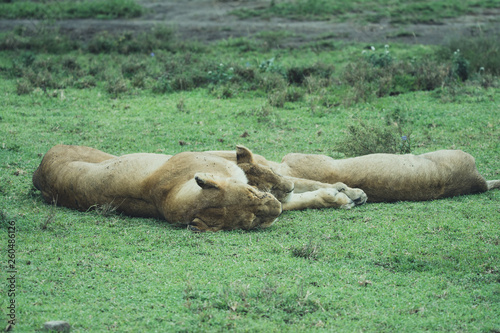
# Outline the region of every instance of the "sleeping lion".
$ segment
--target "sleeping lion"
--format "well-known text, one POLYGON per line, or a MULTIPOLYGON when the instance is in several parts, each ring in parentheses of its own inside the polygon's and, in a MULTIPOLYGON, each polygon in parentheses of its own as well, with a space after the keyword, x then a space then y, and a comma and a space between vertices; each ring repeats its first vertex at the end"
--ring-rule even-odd
POLYGON ((139 153, 117 157, 89 147, 79 146, 57 145, 48 151, 33 176, 33 183, 47 202, 79 210, 87 210, 98 205, 111 205, 119 211, 131 216, 163 218, 169 222, 187 225, 192 231, 216 231, 221 230, 263 228, 270 227, 283 210, 293 210, 309 208, 348 208, 365 203, 368 198, 362 190, 350 188, 341 183, 325 184, 316 181, 282 176, 273 171, 270 167, 257 163, 251 151, 240 145, 236 151, 230 153, 234 158, 234 162, 212 153, 188 152, 170 155, 139 153))
MULTIPOLYGON (((442 150, 418 155, 373 154, 357 157, 338 160, 322 155, 302 154, 294 153, 286 155, 280 163, 268 161, 261 156, 255 155, 255 159, 261 164, 269 167, 283 176, 307 179, 325 183, 334 183, 341 182, 350 187, 362 189, 368 197, 368 202, 420 201, 431 200, 460 195, 479 193, 494 189, 500 188, 500 180, 494 180, 486 181, 482 175, 477 171, 474 158, 470 155, 460 150, 442 150)), ((233 152, 212 152, 231 160, 236 160, 233 152)))

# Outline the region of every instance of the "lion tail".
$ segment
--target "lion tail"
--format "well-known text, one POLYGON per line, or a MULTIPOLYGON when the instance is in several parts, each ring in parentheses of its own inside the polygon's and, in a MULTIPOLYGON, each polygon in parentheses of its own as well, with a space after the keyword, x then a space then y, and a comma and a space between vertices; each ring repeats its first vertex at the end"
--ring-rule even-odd
POLYGON ((490 190, 500 188, 500 180, 490 180, 492 181, 487 181, 488 190, 490 190))

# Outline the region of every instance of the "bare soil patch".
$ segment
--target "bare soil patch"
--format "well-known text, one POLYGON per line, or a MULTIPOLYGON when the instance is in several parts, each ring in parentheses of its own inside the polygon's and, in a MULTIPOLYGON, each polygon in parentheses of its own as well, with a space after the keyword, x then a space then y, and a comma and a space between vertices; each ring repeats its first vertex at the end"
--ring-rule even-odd
MULTIPOLYGON (((125 30, 142 31, 159 24, 172 26, 180 39, 195 40, 202 42, 211 42, 229 38, 244 37, 251 37, 263 31, 288 31, 288 37, 281 44, 291 46, 323 40, 336 40, 375 43, 441 44, 451 39, 481 35, 492 36, 500 36, 500 9, 490 10, 480 15, 468 16, 445 20, 440 25, 410 24, 402 26, 394 26, 387 22, 372 24, 360 24, 351 22, 301 21, 273 18, 268 20, 258 19, 240 19, 229 13, 235 9, 269 6, 269 1, 228 1, 200 0, 181 1, 177 0, 163 1, 145 0, 140 2, 149 12, 137 19, 100 20, 92 19, 55 21, 56 25, 76 38, 87 38, 100 31, 117 32, 125 30)), ((7 31, 19 25, 34 27, 40 23, 35 20, 0 20, 0 31, 7 31)))

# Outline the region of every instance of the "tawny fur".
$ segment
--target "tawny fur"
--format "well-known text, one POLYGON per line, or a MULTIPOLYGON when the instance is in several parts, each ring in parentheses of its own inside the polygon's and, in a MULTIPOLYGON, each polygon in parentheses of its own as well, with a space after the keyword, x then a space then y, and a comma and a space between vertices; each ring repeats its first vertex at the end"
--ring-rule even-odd
POLYGON ((242 146, 238 146, 236 152, 230 152, 234 158, 227 159, 212 153, 185 152, 173 156, 167 155, 140 153, 117 157, 89 147, 58 145, 48 151, 33 176, 33 183, 47 201, 78 210, 86 210, 97 205, 111 205, 119 211, 132 216, 163 218, 170 222, 189 225, 192 230, 199 231, 209 230, 214 231, 240 228, 245 229, 270 226, 282 210, 292 210, 310 208, 349 208, 366 202, 366 195, 362 190, 349 188, 343 184, 327 184, 278 175, 268 166, 258 163, 262 158, 255 158, 251 151, 242 146))
POLYGON ((479 174, 473 156, 459 150, 441 150, 419 155, 412 155, 374 154, 352 158, 337 160, 321 155, 297 154, 289 154, 284 157, 281 164, 277 164, 275 168, 284 175, 309 179, 327 183, 343 182, 348 186, 363 189, 368 196, 368 202, 390 202, 403 200, 414 201, 432 200, 460 195, 479 193, 500 187, 500 180, 486 181, 483 176, 479 174))
POLYGON ((151 154, 132 154, 118 157, 87 147, 58 145, 49 150, 33 176, 33 183, 41 192, 46 202, 55 202, 60 205, 81 210, 86 210, 96 205, 110 204, 118 210, 132 216, 163 218, 172 223, 187 224, 195 231, 234 229, 238 228, 247 229, 270 226, 282 211, 280 202, 272 195, 259 191, 247 184, 244 172, 233 163, 209 154, 197 153, 181 153, 174 156, 151 154))

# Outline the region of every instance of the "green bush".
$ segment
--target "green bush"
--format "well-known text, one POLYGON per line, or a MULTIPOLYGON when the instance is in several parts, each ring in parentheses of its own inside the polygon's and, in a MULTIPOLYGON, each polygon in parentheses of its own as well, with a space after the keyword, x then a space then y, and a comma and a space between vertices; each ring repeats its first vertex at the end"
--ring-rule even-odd
POLYGON ((466 81, 469 77, 469 61, 464 58, 460 51, 460 50, 457 49, 453 54, 451 70, 450 74, 454 77, 459 79, 462 81, 466 81))
MULTIPOLYGON (((363 101, 368 101, 375 97, 391 96, 416 91, 430 91, 443 86, 449 82, 452 64, 440 63, 431 59, 421 59, 399 60, 393 57, 386 47, 385 51, 378 53, 374 51, 364 51, 363 56, 350 63, 349 62, 340 75, 341 82, 351 88, 344 101, 345 104, 357 103, 363 101)), ((464 66, 462 62, 458 61, 454 62, 457 67, 456 71, 460 71, 460 75, 464 75, 464 66)))
POLYGON ((290 84, 303 84, 307 78, 312 76, 327 79, 331 77, 335 69, 333 65, 325 64, 320 62, 309 66, 295 66, 291 67, 286 70, 286 76, 290 84))
POLYGON ((381 153, 402 154, 411 153, 412 147, 410 133, 404 134, 402 128, 397 124, 392 123, 387 125, 372 123, 367 123, 363 121, 359 121, 348 125, 344 136, 340 143, 336 146, 335 150, 349 156, 358 156, 376 153, 381 153))
POLYGON ((125 31, 119 34, 112 34, 106 31, 97 34, 88 42, 86 47, 88 51, 95 54, 116 52, 122 54, 141 53, 154 55, 154 50, 162 50, 175 51, 179 48, 183 49, 187 46, 178 43, 173 34, 173 30, 166 26, 156 26, 148 31, 139 33, 135 33, 131 31, 125 31))
POLYGON ((461 38, 450 41, 446 46, 437 52, 438 58, 442 61, 449 61, 449 59, 464 61, 468 63, 469 74, 477 73, 481 70, 488 74, 496 75, 500 75, 500 45, 497 38, 493 37, 479 37, 475 38, 461 38), (460 59, 455 59, 456 55, 454 53, 459 50, 460 59))
POLYGON ((15 51, 20 50, 28 50, 34 52, 54 53, 59 54, 72 51, 77 49, 79 45, 75 40, 71 39, 68 35, 60 33, 59 29, 45 24, 38 24, 35 29, 28 29, 25 27, 19 27, 5 34, 0 37, 0 49, 5 50, 11 50, 15 51))

